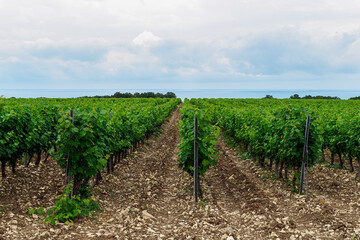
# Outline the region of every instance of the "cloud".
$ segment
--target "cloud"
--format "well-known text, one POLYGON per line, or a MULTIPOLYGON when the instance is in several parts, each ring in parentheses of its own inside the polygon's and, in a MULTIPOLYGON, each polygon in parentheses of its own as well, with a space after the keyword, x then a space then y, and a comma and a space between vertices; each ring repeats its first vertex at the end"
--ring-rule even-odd
POLYGON ((149 54, 145 51, 137 51, 131 48, 127 49, 119 49, 109 50, 105 56, 101 60, 98 65, 99 66, 106 71, 110 73, 117 73, 121 71, 135 71, 140 72, 145 71, 152 66, 157 63, 157 58, 149 54))
POLYGON ((90 47, 82 46, 75 47, 77 46, 53 45, 47 46, 41 45, 41 47, 30 47, 27 49, 28 53, 32 56, 37 58, 46 60, 47 59, 59 59, 65 61, 70 61, 91 62, 95 63, 107 53, 107 49, 103 46, 94 46, 90 47))
POLYGON ((155 44, 162 40, 160 37, 156 36, 151 32, 147 31, 144 31, 135 38, 134 37, 133 42, 135 45, 146 46, 150 46, 155 44))
POLYGON ((19 60, 18 58, 13 56, 11 56, 4 58, 0 58, 0 63, 14 63, 19 61, 19 60))
MULTIPOLYGON (((31 45, 27 44, 23 49, 23 54, 1 58, 0 75, 9 75, 5 79, 12 75, 9 86, 18 86, 22 79, 26 78, 26 73, 17 80, 16 65, 36 78, 31 78, 34 84, 43 84, 40 86, 62 86, 68 82, 75 86, 84 86, 81 82, 86 82, 88 86, 103 88, 107 86, 111 88, 124 85, 126 80, 128 86, 151 86, 151 82, 155 83, 153 87, 172 86, 178 88, 196 87, 223 88, 229 87, 256 88, 272 87, 279 88, 291 88, 304 81, 312 82, 311 86, 324 86, 321 77, 328 79, 349 79, 349 85, 354 83, 352 76, 360 74, 360 68, 358 51, 360 47, 358 35, 343 34, 319 41, 310 37, 295 29, 284 29, 280 31, 242 38, 239 45, 239 39, 207 42, 192 42, 163 39, 155 44, 142 43, 146 46, 120 42, 111 44, 109 43, 79 46, 67 46, 61 42, 40 40, 31 45)), ((333 83, 325 86, 335 86, 333 83)))
POLYGON ((9 88, 17 88, 27 82, 33 87, 64 87, 64 83, 71 83, 73 87, 91 86, 96 88, 125 86, 180 87, 204 86, 218 88, 261 88, 265 86, 273 88, 302 86, 301 82, 306 82, 310 88, 325 86, 336 88, 335 80, 341 79, 341 87, 360 88, 360 83, 355 81, 360 72, 360 37, 359 16, 360 2, 349 0, 345 0, 340 3, 334 0, 321 0, 317 1, 259 0, 247 1, 229 0, 225 2, 217 0, 145 0, 125 1, 107 0, 51 1, 37 0, 32 1, 18 0, 0 2, 0 84, 9 88), (326 85, 323 79, 334 82, 326 85))

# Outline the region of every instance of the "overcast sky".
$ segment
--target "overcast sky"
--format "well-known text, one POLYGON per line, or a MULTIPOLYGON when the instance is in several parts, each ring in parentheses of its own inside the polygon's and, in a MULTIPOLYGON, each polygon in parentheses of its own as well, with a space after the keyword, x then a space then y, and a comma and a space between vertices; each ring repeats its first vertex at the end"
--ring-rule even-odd
POLYGON ((190 89, 194 88, 207 89, 360 89, 360 1, 355 0, 170 0, 12 0, 0 0, 0 88, 7 89, 40 89, 78 89, 82 88, 123 89, 190 89))

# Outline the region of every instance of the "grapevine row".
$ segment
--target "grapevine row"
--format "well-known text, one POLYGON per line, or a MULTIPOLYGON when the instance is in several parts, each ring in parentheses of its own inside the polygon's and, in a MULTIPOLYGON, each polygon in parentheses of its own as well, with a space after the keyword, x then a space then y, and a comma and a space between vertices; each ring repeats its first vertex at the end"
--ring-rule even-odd
MULTIPOLYGON (((5 165, 9 163, 14 173, 16 165, 26 152, 30 159, 35 153, 41 157, 41 152, 52 153, 57 152, 53 155, 58 159, 60 166, 64 167, 64 163, 69 159, 73 167, 71 171, 87 171, 76 166, 75 162, 82 158, 89 160, 90 164, 96 171, 102 169, 107 159, 123 153, 144 138, 148 137, 165 119, 178 103, 180 99, 50 99, 0 99, 0 158, 2 166, 2 177, 5 178, 5 165), (69 113, 71 108, 75 110, 75 122, 71 123, 69 113)), ((35 161, 38 166, 40 157, 35 161)))
MULTIPOLYGON (((219 132, 219 128, 211 124, 207 112, 193 105, 186 99, 185 100, 184 105, 180 111, 181 113, 181 118, 178 128, 179 126, 180 141, 178 145, 179 149, 178 156, 179 168, 188 173, 192 178, 194 175, 194 141, 197 141, 198 151, 198 173, 200 177, 203 177, 205 173, 212 165, 216 165, 217 163, 216 159, 218 158, 216 145, 219 132), (197 139, 194 139, 194 121, 196 115, 197 121, 197 139)), ((198 186, 200 199, 203 197, 199 178, 198 186)))
MULTIPOLYGON (((339 155, 339 167, 344 168, 344 158, 349 159, 350 170, 354 171, 353 159, 360 160, 360 125, 359 106, 357 102, 340 100, 305 100, 231 99, 191 99, 193 104, 207 110, 212 122, 220 126, 226 134, 230 136, 256 159, 262 167, 267 167, 271 170, 275 162, 274 172, 277 176, 288 181, 288 171, 293 170, 292 182, 294 189, 299 176, 305 139, 304 134, 307 114, 311 116, 309 147, 309 158, 308 165, 310 166, 325 159, 326 152, 330 151, 334 165, 334 156, 339 155)), ((360 167, 357 174, 360 174, 360 167)))

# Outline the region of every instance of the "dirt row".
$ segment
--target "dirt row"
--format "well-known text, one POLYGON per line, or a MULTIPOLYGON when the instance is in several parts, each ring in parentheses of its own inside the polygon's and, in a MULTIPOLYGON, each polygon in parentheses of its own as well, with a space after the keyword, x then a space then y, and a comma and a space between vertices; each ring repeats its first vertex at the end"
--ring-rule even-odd
POLYGON ((26 169, 20 166, 15 175, 9 174, 8 178, 0 182, 0 239, 219 239, 224 240, 241 239, 360 239, 360 204, 359 193, 360 183, 354 179, 354 175, 344 170, 335 170, 320 166, 315 167, 309 177, 309 199, 292 193, 285 183, 269 178, 270 173, 260 168, 251 160, 239 157, 239 153, 228 146, 220 138, 218 147, 222 154, 218 160, 218 165, 210 169, 201 181, 204 192, 204 198, 196 209, 193 208, 191 185, 191 179, 178 168, 177 159, 179 136, 177 125, 180 119, 180 114, 178 110, 164 124, 160 134, 152 138, 130 156, 117 165, 113 174, 109 175, 103 174, 103 181, 93 189, 93 195, 102 207, 102 211, 93 219, 79 219, 72 225, 58 223, 54 226, 42 223, 44 217, 36 215, 29 215, 26 211, 31 208, 52 206, 57 195, 62 193, 64 175, 57 165, 55 160, 51 159, 46 163, 41 163, 39 169, 32 166, 26 169))

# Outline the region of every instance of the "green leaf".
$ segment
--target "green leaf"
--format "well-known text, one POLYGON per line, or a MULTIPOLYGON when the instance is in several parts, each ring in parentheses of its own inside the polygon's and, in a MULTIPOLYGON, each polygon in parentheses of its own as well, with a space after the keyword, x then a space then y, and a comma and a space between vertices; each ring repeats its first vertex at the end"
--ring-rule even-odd
POLYGON ((37 213, 40 215, 44 215, 44 209, 45 208, 41 207, 37 209, 37 213))

